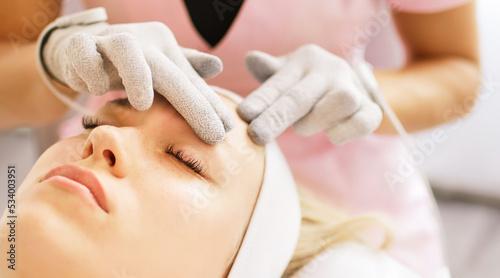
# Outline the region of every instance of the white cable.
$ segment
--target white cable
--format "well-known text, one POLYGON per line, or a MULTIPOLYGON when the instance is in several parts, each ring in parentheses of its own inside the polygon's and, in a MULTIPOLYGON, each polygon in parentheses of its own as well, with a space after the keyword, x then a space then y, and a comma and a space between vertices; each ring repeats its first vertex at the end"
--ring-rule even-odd
MULTIPOLYGON (((363 82, 370 90, 375 101, 382 109, 390 121, 392 125, 396 130, 409 154, 415 149, 412 138, 410 137, 381 92, 376 81, 371 65, 365 62, 361 62, 355 68, 356 72, 362 76, 363 82)), ((441 246, 443 250, 443 259, 447 268, 449 264, 447 250, 444 233, 444 227, 436 200, 432 192, 432 190, 422 165, 417 163, 418 164, 412 166, 417 169, 418 176, 424 181, 427 193, 431 200, 432 209, 438 223, 441 242, 441 246)), ((448 270, 440 270, 440 273, 435 277, 451 277, 448 270)))
MULTIPOLYGON (((396 129, 408 152, 410 155, 415 148, 415 147, 411 138, 406 131, 398 118, 383 96, 379 89, 374 90, 374 95, 377 102, 380 105, 393 126, 396 129)), ((424 170, 421 164, 416 163, 419 165, 413 165, 413 167, 417 169, 417 172, 421 179, 424 181, 427 193, 431 200, 433 212, 435 216, 438 223, 439 232, 441 240, 441 246, 443 250, 443 259, 447 268, 449 264, 446 243, 444 232, 444 227, 437 203, 431 187, 424 170)), ((448 273, 442 273, 438 275, 441 277, 450 277, 448 273)))
POLYGON ((63 93, 56 87, 54 85, 47 75, 45 74, 45 70, 39 68, 40 74, 42 79, 45 84, 56 97, 71 108, 85 116, 90 116, 94 114, 94 113, 70 98, 63 93))

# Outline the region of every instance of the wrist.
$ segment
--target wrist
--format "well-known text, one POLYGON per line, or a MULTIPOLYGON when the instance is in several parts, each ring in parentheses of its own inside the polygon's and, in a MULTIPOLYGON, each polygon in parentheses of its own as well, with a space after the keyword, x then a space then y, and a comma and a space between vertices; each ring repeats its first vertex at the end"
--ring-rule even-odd
POLYGON ((79 46, 83 44, 73 35, 77 33, 83 33, 93 35, 105 30, 110 25, 105 22, 101 22, 99 23, 94 23, 91 25, 77 25, 63 28, 53 29, 51 33, 47 37, 45 44, 41 47, 39 61, 45 73, 54 80, 63 85, 68 86, 65 68, 68 62, 67 53, 68 49, 75 47, 75 44, 79 46))
POLYGON ((104 8, 97 8, 57 18, 55 21, 46 26, 39 36, 37 43, 37 64, 40 74, 47 75, 61 84, 65 84, 64 79, 61 75, 62 69, 59 69, 61 63, 64 59, 62 56, 64 52, 63 48, 67 41, 67 40, 71 33, 77 32, 90 25, 94 25, 97 23, 104 23, 107 19, 107 15, 104 8))

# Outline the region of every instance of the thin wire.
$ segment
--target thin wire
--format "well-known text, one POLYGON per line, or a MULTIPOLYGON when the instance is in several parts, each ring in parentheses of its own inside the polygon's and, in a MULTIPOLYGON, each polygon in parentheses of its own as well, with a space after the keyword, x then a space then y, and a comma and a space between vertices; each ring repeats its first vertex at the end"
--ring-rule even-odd
MULTIPOLYGON (((393 126, 396 130, 404 144, 409 154, 411 154, 415 147, 411 138, 408 134, 398 118, 392 109, 387 102, 383 95, 378 88, 372 88, 373 95, 376 102, 380 105, 382 109, 385 113, 393 126)), ((449 267, 449 263, 447 251, 447 247, 444 234, 444 227, 437 203, 433 193, 431 187, 424 170, 421 164, 417 164, 419 165, 414 166, 417 170, 419 177, 424 181, 427 193, 431 200, 432 208, 437 221, 438 222, 440 238, 441 238, 441 246, 443 250, 443 259, 446 267, 449 267)))
POLYGON ((45 84, 56 97, 71 108, 75 110, 77 112, 85 116, 90 116, 94 114, 91 111, 86 108, 62 93, 58 88, 54 86, 50 79, 48 78, 46 74, 42 73, 40 74, 42 78, 42 79, 45 84))

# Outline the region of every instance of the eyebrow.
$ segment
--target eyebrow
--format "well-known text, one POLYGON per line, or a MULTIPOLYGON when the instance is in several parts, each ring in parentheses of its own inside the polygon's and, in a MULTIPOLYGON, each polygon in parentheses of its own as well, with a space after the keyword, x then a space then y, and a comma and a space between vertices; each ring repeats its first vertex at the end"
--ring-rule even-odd
POLYGON ((132 106, 129 101, 128 98, 119 98, 121 99, 117 99, 110 101, 110 102, 124 108, 132 108, 132 106))

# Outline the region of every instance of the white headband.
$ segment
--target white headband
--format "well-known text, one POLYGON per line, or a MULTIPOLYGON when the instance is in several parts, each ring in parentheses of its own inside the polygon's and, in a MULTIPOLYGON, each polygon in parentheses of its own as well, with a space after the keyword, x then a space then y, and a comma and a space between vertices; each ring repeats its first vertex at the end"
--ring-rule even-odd
MULTIPOLYGON (((276 142, 271 142, 265 146, 266 152, 264 176, 258 199, 240 248, 228 277, 233 278, 248 278, 282 277, 294 253, 298 239, 301 222, 301 216, 300 205, 295 183, 289 167, 276 142)), ((217 87, 213 87, 216 91, 238 103, 243 99, 239 95, 217 87)))

